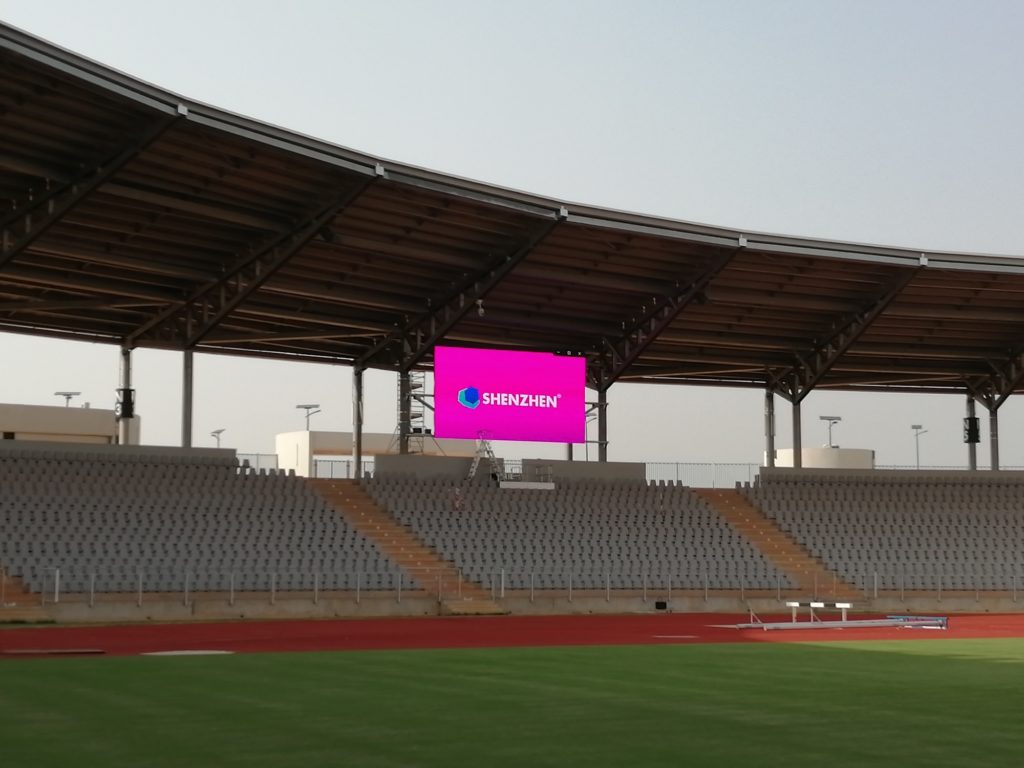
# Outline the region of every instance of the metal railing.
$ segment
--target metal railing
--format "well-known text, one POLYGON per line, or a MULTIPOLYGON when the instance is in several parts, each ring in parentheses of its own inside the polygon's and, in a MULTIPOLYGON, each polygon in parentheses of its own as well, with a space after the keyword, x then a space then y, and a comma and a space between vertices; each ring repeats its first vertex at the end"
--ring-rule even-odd
MULTIPOLYGON (((476 597, 536 599, 545 596, 563 599, 629 597, 670 601, 673 595, 704 598, 725 594, 742 599, 758 597, 779 599, 800 594, 816 598, 851 595, 837 578, 800 588, 783 576, 755 576, 740 572, 722 576, 706 564, 693 563, 672 571, 624 571, 597 565, 564 570, 501 569, 468 573, 434 568, 381 572, 351 572, 313 571, 297 572, 253 571, 111 572, 50 568, 21 576, 40 604, 122 602, 180 601, 186 607, 198 599, 234 604, 241 599, 275 603, 280 599, 309 601, 315 604, 329 598, 402 601, 403 597, 435 598, 438 602, 476 597)), ((892 569, 861 570, 846 580, 865 600, 885 596, 933 598, 1000 596, 1016 602, 1024 579, 1024 568, 978 568, 976 574, 918 573, 892 569)), ((0 573, 0 591, 7 590, 7 574, 0 573)))
MULTIPOLYGON (((749 462, 649 462, 645 464, 647 482, 670 482, 697 488, 732 488, 739 484, 753 483, 762 468, 761 464, 749 462)), ((349 458, 314 459, 314 477, 350 479, 356 477, 354 470, 354 460, 349 458)), ((523 463, 521 459, 502 459, 507 474, 511 477, 521 476, 523 463)), ((929 465, 920 467, 920 471, 967 471, 967 465, 929 465)), ((917 470, 915 465, 877 465, 877 470, 917 470)), ((372 476, 374 469, 373 458, 362 461, 362 477, 372 476)), ((1024 470, 1024 466, 1005 466, 1004 470, 1024 470)), ((251 454, 239 454, 240 458, 251 454)))
POLYGON ((240 465, 247 460, 251 469, 257 471, 261 469, 272 470, 277 470, 279 466, 277 454, 241 453, 237 453, 236 457, 240 465))
POLYGON ((760 470, 760 465, 755 463, 646 463, 646 476, 648 481, 662 481, 700 488, 732 488, 738 483, 752 483, 760 470))
POLYGON ((129 599, 139 605, 158 600, 178 599, 188 607, 199 597, 225 600, 232 606, 239 599, 257 596, 274 604, 278 598, 307 599, 317 604, 322 597, 342 595, 354 597, 357 603, 366 598, 391 598, 401 601, 403 593, 422 592, 432 587, 432 579, 398 570, 382 572, 344 571, 218 571, 190 570, 174 572, 146 571, 112 571, 51 568, 25 575, 21 580, 43 605, 74 602, 90 604, 129 599))
MULTIPOLYGON (((651 481, 669 481, 694 487, 730 488, 738 483, 752 483, 761 466, 755 463, 647 463, 646 468, 646 480, 651 481)), ((317 478, 350 479, 357 476, 354 469, 354 460, 349 458, 314 459, 313 476, 317 478)), ((523 462, 518 459, 504 459, 503 463, 506 473, 511 477, 521 477, 523 462)), ((373 459, 363 459, 361 477, 372 476, 374 469, 373 459)))
POLYGON ((340 479, 349 479, 372 476, 375 467, 373 458, 362 460, 360 473, 355 472, 355 459, 314 459, 313 472, 313 477, 317 478, 340 479))

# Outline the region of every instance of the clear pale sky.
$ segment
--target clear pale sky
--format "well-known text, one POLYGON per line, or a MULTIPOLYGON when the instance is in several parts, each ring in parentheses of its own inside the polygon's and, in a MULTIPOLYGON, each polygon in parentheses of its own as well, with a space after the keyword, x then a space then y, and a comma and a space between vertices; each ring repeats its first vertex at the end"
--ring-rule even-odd
MULTIPOLYGON (((1019 218, 1024 191, 1024 2, 757 0, 603 2, 599 0, 351 1, 337 0, 149 3, 108 0, 0 0, 0 19, 43 38, 185 96, 375 155, 567 200, 750 230, 942 250, 1024 255, 1019 218)), ((209 431, 225 427, 224 444, 246 451, 271 452, 275 433, 304 427, 295 403, 321 402, 314 429, 351 429, 351 369, 196 355, 195 444, 213 444, 209 431)), ((759 461, 763 450, 763 392, 618 385, 610 391, 610 459, 664 461, 759 461)), ((920 438, 922 464, 963 464, 964 397, 812 393, 804 402, 804 446, 821 445, 827 435, 819 414, 843 415, 834 440, 845 447, 875 448, 881 464, 914 464, 913 422, 930 430, 920 438)), ((117 348, 0 334, 0 402, 56 404, 55 390, 79 390, 94 407, 111 407, 118 380, 117 348)), ((137 350, 134 376, 145 443, 174 444, 180 439, 180 354, 137 350)), ((367 388, 367 430, 395 430, 395 377, 374 373, 367 388)), ((1024 465, 1023 405, 1012 397, 1000 411, 1002 465, 1024 465)), ((506 444, 498 454, 562 456, 564 448, 506 444)), ((777 399, 778 447, 790 446, 789 407, 777 399)), ((984 420, 978 461, 988 462, 987 425, 984 420)))

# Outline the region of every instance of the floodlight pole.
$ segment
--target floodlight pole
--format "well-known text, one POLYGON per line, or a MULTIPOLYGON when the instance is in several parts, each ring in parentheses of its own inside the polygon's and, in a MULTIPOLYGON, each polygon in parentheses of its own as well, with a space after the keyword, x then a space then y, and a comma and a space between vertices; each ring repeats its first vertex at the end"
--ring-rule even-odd
POLYGON ((219 449, 221 446, 221 437, 222 433, 227 430, 224 428, 219 428, 212 431, 210 435, 215 438, 216 442, 216 447, 219 449))
POLYGON ((303 409, 305 412, 305 421, 306 431, 309 432, 310 422, 311 416, 320 413, 320 404, 297 404, 295 409, 303 409))
POLYGON ((927 433, 928 430, 924 430, 920 424, 911 425, 911 427, 914 431, 915 441, 915 449, 916 469, 920 471, 920 460, 919 439, 921 435, 927 433))
POLYGON ((832 439, 832 432, 834 425, 842 420, 842 417, 838 416, 833 416, 823 415, 819 417, 821 421, 824 421, 828 423, 828 429, 827 448, 837 448, 832 439))
POLYGON ((73 397, 81 395, 81 392, 77 391, 58 391, 53 393, 56 396, 63 397, 65 400, 65 407, 70 407, 70 402, 73 397))

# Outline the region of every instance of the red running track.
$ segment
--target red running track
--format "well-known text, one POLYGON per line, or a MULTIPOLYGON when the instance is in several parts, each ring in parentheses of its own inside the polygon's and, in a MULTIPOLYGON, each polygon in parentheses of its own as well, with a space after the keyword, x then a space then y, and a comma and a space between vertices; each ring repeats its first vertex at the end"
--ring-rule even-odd
MULTIPOLYGON (((950 616, 948 631, 893 628, 822 629, 791 631, 739 630, 725 625, 747 622, 747 616, 694 613, 690 614, 465 617, 326 620, 57 627, 24 627, 0 629, 0 659, 55 654, 73 655, 77 651, 119 655, 192 650, 240 652, 327 651, 385 649, 660 644, 865 640, 1024 637, 1024 614, 979 614, 950 616)), ((770 620, 789 620, 787 615, 770 620)))

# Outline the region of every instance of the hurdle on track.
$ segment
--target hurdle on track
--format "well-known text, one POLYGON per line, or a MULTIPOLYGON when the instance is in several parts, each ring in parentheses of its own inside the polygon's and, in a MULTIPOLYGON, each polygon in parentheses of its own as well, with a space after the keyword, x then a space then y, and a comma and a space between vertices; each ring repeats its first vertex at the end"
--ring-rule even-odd
POLYGON ((853 607, 852 603, 844 602, 809 601, 787 601, 785 606, 791 609, 791 620, 787 622, 765 622, 760 620, 751 608, 750 613, 750 622, 734 625, 738 629, 782 630, 863 628, 878 627, 897 627, 923 629, 948 629, 948 617, 900 615, 892 615, 877 619, 848 619, 848 610, 853 607), (828 609, 841 611, 841 618, 834 620, 824 620, 816 614, 816 610, 828 609), (808 608, 809 619, 802 622, 798 620, 798 612, 800 608, 808 608))

